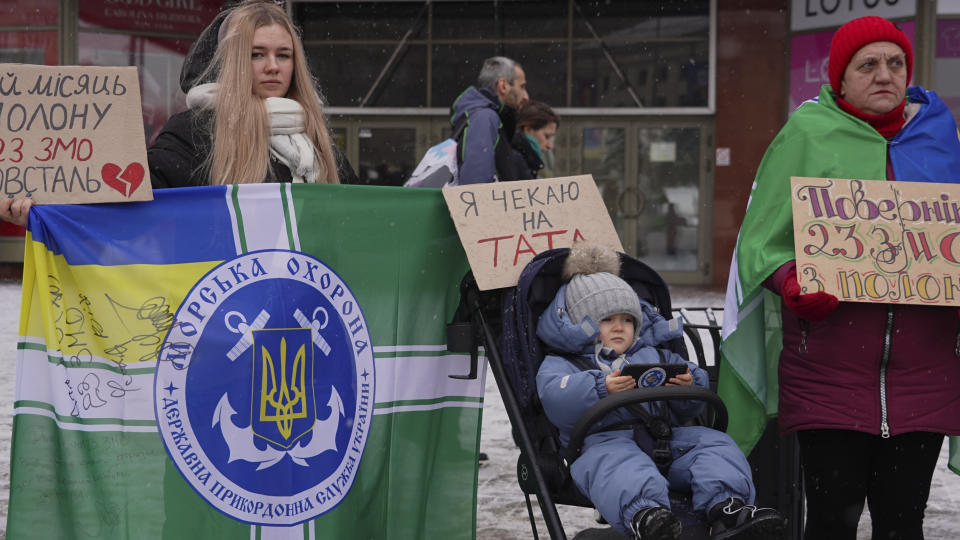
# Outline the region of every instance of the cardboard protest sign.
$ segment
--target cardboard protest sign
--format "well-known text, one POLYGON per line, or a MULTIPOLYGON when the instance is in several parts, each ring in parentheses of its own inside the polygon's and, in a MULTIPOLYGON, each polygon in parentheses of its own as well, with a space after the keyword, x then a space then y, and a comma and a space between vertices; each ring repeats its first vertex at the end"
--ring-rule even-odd
POLYGON ((0 197, 31 195, 37 203, 84 203, 152 200, 152 193, 148 171, 137 71, 135 67, 45 66, 18 64, 0 64, 0 197))
POLYGON ((516 285, 520 274, 525 265, 539 253, 553 248, 570 247, 574 241, 584 240, 623 252, 621 243, 592 176, 583 175, 550 179, 478 184, 444 188, 443 194, 480 290, 486 290, 516 285))
POLYGON ((825 291, 844 301, 932 305, 960 305, 960 184, 873 181, 866 180, 792 177, 793 214, 798 280, 805 292, 825 291))

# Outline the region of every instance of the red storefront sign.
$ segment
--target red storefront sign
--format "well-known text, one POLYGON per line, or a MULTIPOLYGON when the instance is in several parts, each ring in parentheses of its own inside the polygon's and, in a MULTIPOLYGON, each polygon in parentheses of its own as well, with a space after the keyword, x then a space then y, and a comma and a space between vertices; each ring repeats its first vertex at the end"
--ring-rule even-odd
POLYGON ((102 0, 80 2, 79 14, 82 27, 95 27, 119 30, 159 32, 181 34, 199 34, 224 6, 222 0, 102 0))

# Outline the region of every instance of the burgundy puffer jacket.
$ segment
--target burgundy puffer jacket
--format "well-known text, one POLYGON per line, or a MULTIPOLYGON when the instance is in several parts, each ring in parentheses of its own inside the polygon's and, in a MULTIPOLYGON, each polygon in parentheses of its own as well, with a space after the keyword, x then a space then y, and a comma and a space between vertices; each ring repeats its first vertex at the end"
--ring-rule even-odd
MULTIPOLYGON (((800 319, 786 308, 782 308, 783 345, 779 365, 779 426, 782 434, 808 429, 844 429, 884 435, 916 431, 926 431, 960 435, 960 321, 957 308, 943 307, 842 302, 824 321, 814 323, 800 319)), ((778 294, 783 273, 793 268, 788 262, 767 280, 767 285, 778 294)))

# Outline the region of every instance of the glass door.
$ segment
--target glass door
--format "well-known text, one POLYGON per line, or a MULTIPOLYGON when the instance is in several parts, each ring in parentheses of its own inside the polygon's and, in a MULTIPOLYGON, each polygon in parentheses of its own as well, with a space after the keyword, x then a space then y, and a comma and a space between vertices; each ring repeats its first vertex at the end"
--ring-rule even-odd
POLYGON ((638 175, 628 191, 635 209, 635 238, 634 253, 659 271, 696 272, 700 267, 700 225, 703 221, 701 214, 704 198, 702 193, 704 160, 702 156, 703 136, 700 126, 678 127, 638 127, 637 148, 638 175))
POLYGON ((610 127, 587 127, 582 130, 582 173, 592 175, 626 251, 632 253, 628 246, 632 243, 632 231, 626 225, 633 216, 636 211, 624 202, 624 197, 630 190, 627 184, 626 155, 628 126, 610 127))
POLYGON ((662 274, 669 283, 696 284, 709 282, 709 263, 711 255, 709 230, 701 226, 712 219, 712 200, 711 163, 704 157, 712 155, 712 140, 709 121, 678 120, 653 123, 648 119, 583 123, 578 129, 580 135, 579 162, 568 174, 589 174, 593 176, 626 252, 639 258, 662 274))

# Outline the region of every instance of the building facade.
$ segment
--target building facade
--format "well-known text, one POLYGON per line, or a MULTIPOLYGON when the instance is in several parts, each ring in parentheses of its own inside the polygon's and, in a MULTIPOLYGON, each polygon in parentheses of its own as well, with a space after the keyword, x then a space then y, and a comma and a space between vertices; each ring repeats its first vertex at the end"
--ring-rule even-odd
MULTIPOLYGON (((915 41, 915 82, 936 89, 949 105, 960 113, 960 69, 960 0, 669 0, 636 2, 627 0, 538 0, 330 1, 288 1, 285 7, 301 29, 308 59, 325 98, 335 136, 364 184, 401 185, 427 148, 449 135, 449 105, 475 78, 484 57, 506 55, 523 64, 531 98, 550 104, 561 117, 550 175, 593 174, 627 252, 640 257, 673 284, 723 285, 752 181, 764 151, 793 108, 825 83, 830 34, 838 25, 860 15, 875 14, 898 21, 915 41)), ((48 64, 136 65, 140 70, 144 126, 148 142, 158 133, 167 117, 185 107, 178 80, 182 60, 194 38, 225 4, 219 0, 7 0, 0 9, 0 62, 48 64)), ((0 261, 16 261, 22 256, 22 232, 0 223, 0 261)))

